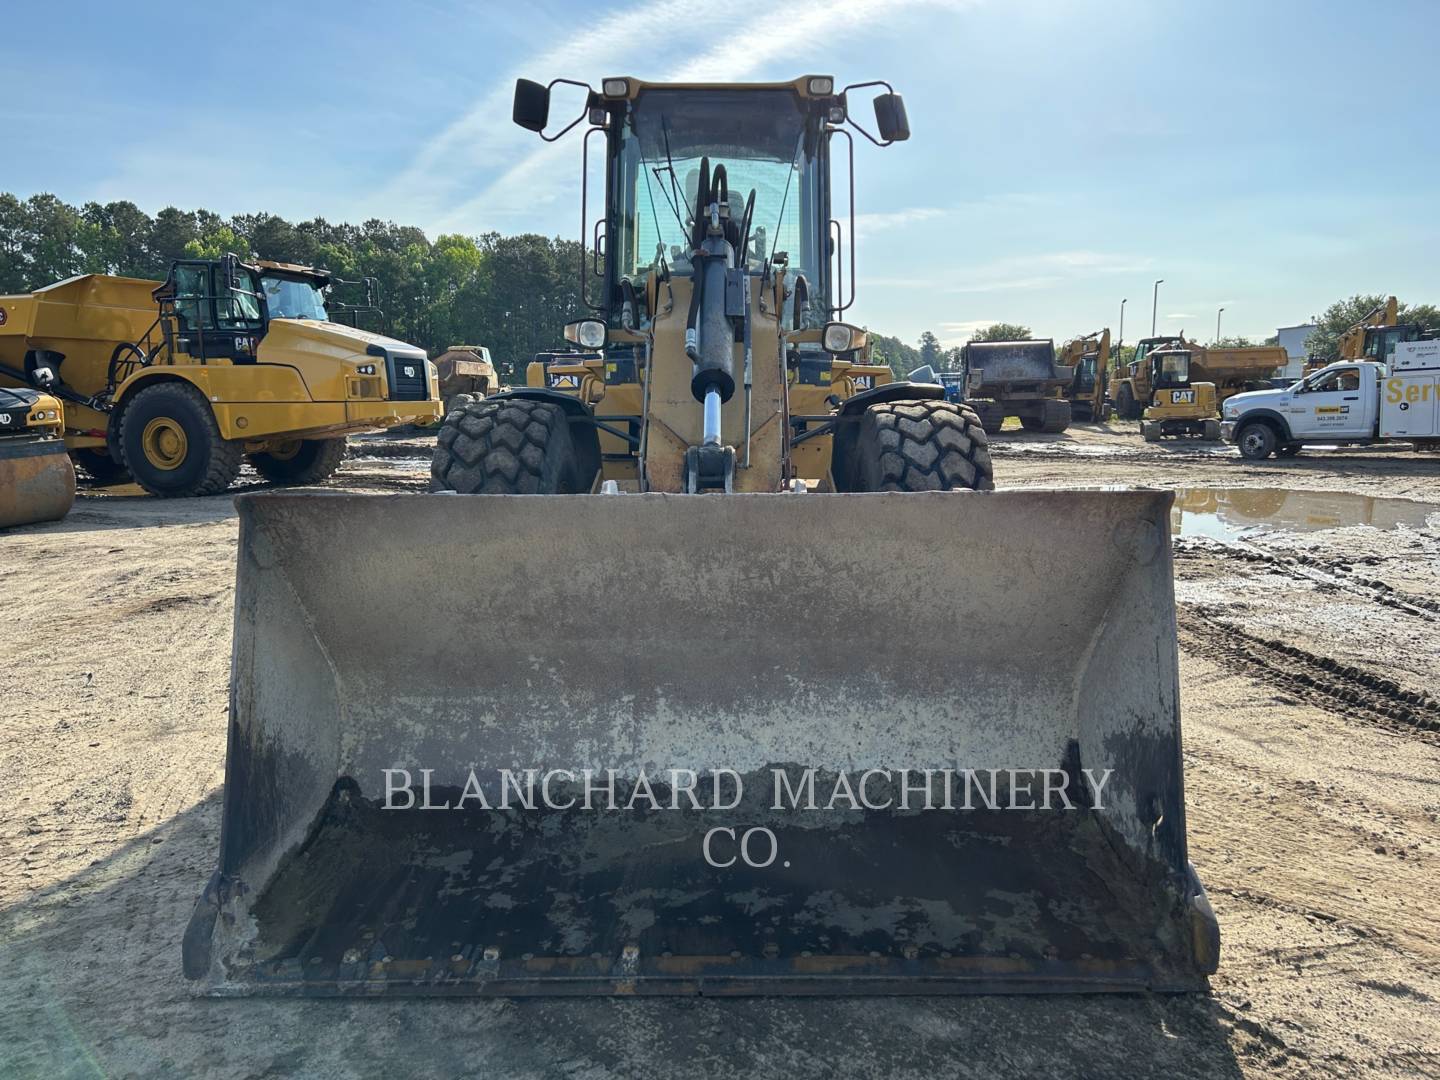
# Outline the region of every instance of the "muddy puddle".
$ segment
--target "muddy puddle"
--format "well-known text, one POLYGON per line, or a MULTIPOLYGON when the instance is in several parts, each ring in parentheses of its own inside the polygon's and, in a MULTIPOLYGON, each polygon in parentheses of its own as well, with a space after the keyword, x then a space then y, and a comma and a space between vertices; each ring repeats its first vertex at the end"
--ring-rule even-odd
POLYGON ((1172 515, 1172 532, 1179 537, 1204 537, 1224 541, 1242 539, 1268 532, 1312 532, 1363 525, 1383 530, 1405 527, 1422 530, 1433 521, 1440 528, 1440 505, 1417 502, 1406 499, 1374 497, 1355 493, 1263 488, 1196 487, 1178 489, 1172 515))

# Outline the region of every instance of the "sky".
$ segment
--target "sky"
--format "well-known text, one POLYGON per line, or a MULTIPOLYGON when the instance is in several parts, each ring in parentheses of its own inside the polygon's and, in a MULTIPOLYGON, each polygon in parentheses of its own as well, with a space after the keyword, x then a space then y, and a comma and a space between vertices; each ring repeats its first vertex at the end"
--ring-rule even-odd
POLYGON ((1160 279, 1155 329, 1209 341, 1223 306, 1222 333, 1262 338, 1356 292, 1393 293, 1410 302, 1440 302, 1440 144, 1434 137, 1440 90, 1434 67, 1440 24, 1438 0, 1112 0, 786 0, 785 4, 700 6, 689 0, 474 2, 439 0, 193 4, 76 0, 63 9, 14 4, 0 34, 0 192, 54 194, 72 203, 129 199, 152 213, 166 206, 356 221, 378 217, 440 233, 523 232, 578 236, 581 147, 577 132, 550 145, 509 122, 514 78, 600 80, 606 75, 744 81, 833 73, 840 85, 884 77, 905 97, 913 138, 881 150, 856 140, 858 322, 913 342, 926 328, 957 345, 976 327, 1007 320, 1060 340, 1106 326, 1132 340, 1150 331, 1154 280, 1160 279), (64 18, 63 48, 35 48, 53 35, 64 18))

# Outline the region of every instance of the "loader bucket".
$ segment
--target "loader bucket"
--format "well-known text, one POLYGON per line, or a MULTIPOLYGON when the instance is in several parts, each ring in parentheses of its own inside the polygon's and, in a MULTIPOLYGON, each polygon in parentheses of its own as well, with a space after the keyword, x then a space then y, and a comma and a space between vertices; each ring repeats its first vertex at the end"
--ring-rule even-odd
POLYGON ((58 520, 65 516, 73 504, 76 493, 75 473, 63 441, 57 438, 18 437, 0 439, 0 528, 58 520))
POLYGON ((185 932, 184 969, 209 994, 845 994, 1199 989, 1216 964, 1219 931, 1186 855, 1167 492, 372 497, 290 493, 242 495, 231 714, 219 864, 185 932))

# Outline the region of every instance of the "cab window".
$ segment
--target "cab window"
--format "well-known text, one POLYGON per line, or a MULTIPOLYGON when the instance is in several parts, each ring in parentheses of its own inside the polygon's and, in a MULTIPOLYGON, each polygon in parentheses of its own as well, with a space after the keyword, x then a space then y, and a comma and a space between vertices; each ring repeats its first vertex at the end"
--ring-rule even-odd
POLYGON ((1307 390, 1311 392, 1344 391, 1357 391, 1360 386, 1359 368, 1342 368, 1322 373, 1307 386, 1307 390))

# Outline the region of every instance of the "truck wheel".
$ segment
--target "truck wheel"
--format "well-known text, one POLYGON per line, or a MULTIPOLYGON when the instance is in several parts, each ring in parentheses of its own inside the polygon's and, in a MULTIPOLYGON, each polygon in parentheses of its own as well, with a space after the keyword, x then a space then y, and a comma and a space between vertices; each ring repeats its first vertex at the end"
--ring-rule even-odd
POLYGON ((1220 422, 1216 420, 1206 420, 1203 425, 1202 438, 1207 441, 1219 441, 1221 437, 1221 429, 1220 422))
POLYGON ((331 477, 344 459, 346 448, 345 437, 327 439, 291 440, 275 450, 248 455, 246 459, 266 479, 276 483, 289 484, 317 484, 331 477))
POLYGON ((437 438, 431 466, 431 491, 453 491, 463 494, 560 494, 589 492, 591 477, 583 477, 564 409, 550 403, 524 399, 479 399, 458 407, 447 416, 437 438))
POLYGON ((223 440, 208 401, 187 382, 166 382, 140 389, 125 407, 120 422, 120 443, 125 465, 135 481, 151 494, 163 497, 188 497, 214 494, 225 491, 239 475, 243 453, 240 443, 223 440))
POLYGON ((866 492, 891 491, 911 492, 954 489, 993 490, 994 484, 987 435, 976 412, 966 405, 939 400, 890 402, 869 406, 861 418, 850 475, 854 482, 850 490, 866 492))
POLYGON ((75 465, 97 484, 103 486, 127 482, 130 478, 123 464, 115 461, 107 451, 90 448, 81 448, 72 451, 71 455, 75 465))
POLYGON ((1162 430, 1161 425, 1157 422, 1142 421, 1140 427, 1141 435, 1146 442, 1158 442, 1162 435, 1162 430))
POLYGON ((1115 408, 1116 413, 1121 419, 1130 420, 1138 419, 1139 415, 1132 389, 1127 385, 1122 385, 1116 397, 1115 408))
POLYGON ((1252 422, 1245 425, 1237 432, 1236 441, 1242 457, 1251 460, 1264 460, 1276 451, 1278 442, 1274 431, 1269 425, 1259 422, 1252 422))
POLYGON ((1289 458, 1297 456, 1300 452, 1302 448, 1302 444, 1298 443, 1286 443, 1279 446, 1275 452, 1277 458, 1289 458))

